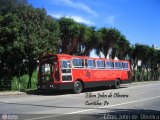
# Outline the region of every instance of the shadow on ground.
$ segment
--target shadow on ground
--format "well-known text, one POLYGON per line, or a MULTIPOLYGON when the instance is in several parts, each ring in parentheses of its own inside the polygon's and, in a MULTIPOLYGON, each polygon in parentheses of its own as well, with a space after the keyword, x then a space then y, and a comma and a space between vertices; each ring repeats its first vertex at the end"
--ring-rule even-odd
MULTIPOLYGON (((57 95, 55 96, 59 95, 72 94, 74 94, 73 91, 74 90, 30 90, 25 92, 30 95, 39 95, 50 96, 54 96, 57 95)), ((110 87, 98 87, 94 88, 84 89, 83 93, 88 92, 90 92, 101 91, 113 89, 110 87)), ((120 89, 124 88, 128 88, 126 87, 121 87, 120 89)))

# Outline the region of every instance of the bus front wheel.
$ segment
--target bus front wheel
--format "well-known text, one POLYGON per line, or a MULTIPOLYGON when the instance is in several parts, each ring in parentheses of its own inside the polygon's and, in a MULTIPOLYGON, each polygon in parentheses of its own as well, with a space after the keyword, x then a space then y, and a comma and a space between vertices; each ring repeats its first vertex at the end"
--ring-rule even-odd
POLYGON ((117 78, 114 82, 113 88, 116 89, 120 88, 120 80, 118 79, 117 78))
POLYGON ((75 94, 81 93, 83 89, 83 86, 81 82, 80 81, 76 81, 74 84, 74 86, 73 90, 75 94))

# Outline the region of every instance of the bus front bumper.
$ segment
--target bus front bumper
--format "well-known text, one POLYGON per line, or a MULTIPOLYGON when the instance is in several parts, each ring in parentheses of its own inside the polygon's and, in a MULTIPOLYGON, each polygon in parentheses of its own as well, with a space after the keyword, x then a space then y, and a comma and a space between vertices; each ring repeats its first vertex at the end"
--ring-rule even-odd
POLYGON ((39 85, 38 83, 37 88, 37 89, 42 90, 60 90, 69 89, 73 89, 74 83, 72 82, 66 82, 68 83, 54 84, 47 84, 39 85))

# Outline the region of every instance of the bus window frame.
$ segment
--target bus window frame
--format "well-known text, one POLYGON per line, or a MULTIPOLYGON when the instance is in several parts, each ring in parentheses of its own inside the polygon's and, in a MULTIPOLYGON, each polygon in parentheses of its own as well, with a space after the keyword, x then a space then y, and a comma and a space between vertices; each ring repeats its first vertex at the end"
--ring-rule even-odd
POLYGON ((123 70, 122 61, 114 61, 114 69, 117 70, 123 70), (121 67, 120 68, 118 64, 118 67, 116 67, 116 63, 121 63, 121 67))
POLYGON ((115 69, 114 66, 114 61, 110 61, 109 60, 105 61, 106 65, 106 69, 109 70, 114 70, 115 69), (112 63, 112 67, 107 67, 107 62, 111 62, 112 63))
POLYGON ((85 60, 82 58, 75 58, 77 57, 71 59, 71 61, 73 70, 74 69, 85 69, 85 60), (82 66, 74 66, 73 61, 73 59, 81 59, 82 61, 82 66))
POLYGON ((60 68, 63 69, 71 69, 72 67, 71 61, 66 59, 61 59, 60 62, 60 68), (70 68, 62 68, 61 65, 61 61, 70 61, 70 68))
POLYGON ((106 70, 104 69, 106 69, 105 61, 103 60, 95 60, 96 65, 96 69, 106 70), (98 67, 97 65, 97 61, 105 62, 104 63, 104 67, 98 67))
POLYGON ((95 70, 96 69, 95 60, 93 59, 85 59, 85 65, 86 69, 95 70), (90 66, 89 68, 88 64, 88 60, 92 60, 93 61, 93 65, 95 66, 90 66), (87 62, 87 66, 86 64, 87 62))
POLYGON ((61 59, 60 62, 60 67, 61 71, 60 69, 61 72, 60 77, 62 82, 73 82, 73 78, 72 73, 72 64, 71 60, 65 59, 61 59), (70 63, 70 68, 62 68, 61 66, 61 62, 64 61, 69 61, 70 63), (71 75, 71 78, 72 80, 68 81, 64 81, 62 78, 62 76, 64 76, 65 75, 71 75), (62 69, 71 69, 71 73, 62 73, 62 69))
POLYGON ((129 63, 127 62, 122 62, 122 66, 124 70, 129 70, 129 63), (126 68, 124 68, 123 64, 126 63, 128 64, 128 67, 126 68))

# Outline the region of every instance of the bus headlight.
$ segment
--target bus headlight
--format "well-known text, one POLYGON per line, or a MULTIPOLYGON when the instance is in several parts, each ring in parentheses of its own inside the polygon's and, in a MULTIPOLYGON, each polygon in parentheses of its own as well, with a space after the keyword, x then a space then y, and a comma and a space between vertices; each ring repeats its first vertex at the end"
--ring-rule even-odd
POLYGON ((51 85, 50 84, 50 88, 53 88, 55 86, 51 85))

